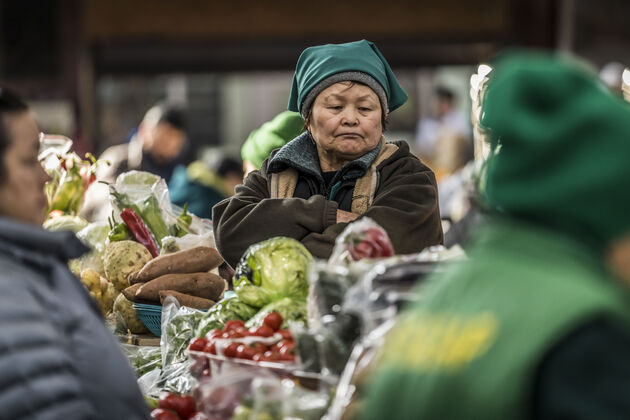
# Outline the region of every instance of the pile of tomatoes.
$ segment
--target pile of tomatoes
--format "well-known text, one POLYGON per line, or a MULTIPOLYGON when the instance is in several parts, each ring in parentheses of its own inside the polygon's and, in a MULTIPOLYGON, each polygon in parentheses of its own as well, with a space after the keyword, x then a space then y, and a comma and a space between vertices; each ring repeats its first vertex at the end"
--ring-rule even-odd
POLYGON ((190 343, 189 349, 193 351, 200 351, 215 355, 222 355, 226 357, 244 359, 256 361, 283 362, 295 362, 295 342, 289 330, 281 329, 283 318, 279 313, 271 312, 264 318, 262 326, 247 329, 243 321, 237 320, 228 321, 222 330, 216 329, 209 332, 205 337, 196 339, 190 343), (261 340, 239 340, 247 337, 259 337, 261 340))
POLYGON ((159 396, 158 407, 151 412, 151 418, 158 420, 207 420, 208 418, 204 414, 197 411, 196 403, 193 397, 189 395, 180 395, 164 392, 159 396))

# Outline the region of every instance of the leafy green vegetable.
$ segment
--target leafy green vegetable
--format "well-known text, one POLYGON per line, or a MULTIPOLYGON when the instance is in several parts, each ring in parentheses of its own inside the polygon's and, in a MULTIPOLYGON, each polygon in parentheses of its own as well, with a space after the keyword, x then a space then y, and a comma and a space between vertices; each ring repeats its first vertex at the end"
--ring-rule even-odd
POLYGON ((261 326, 266 315, 272 312, 277 312, 281 314, 284 320, 282 328, 286 328, 288 325, 288 321, 302 321, 306 323, 307 319, 307 310, 305 301, 299 300, 295 300, 291 298, 284 298, 280 300, 267 305, 264 307, 246 323, 246 327, 261 326))
POLYGON ((138 378, 142 376, 150 371, 161 368, 162 363, 161 352, 161 347, 151 347, 149 348, 141 348, 137 355, 132 361, 133 367, 135 371, 138 378))
POLYGON ((158 181, 161 180, 159 176, 148 172, 142 171, 133 170, 122 173, 117 177, 116 181, 116 185, 142 185, 150 187, 158 181))
POLYGON ((286 297, 290 297, 299 300, 305 300, 308 293, 308 283, 306 279, 306 272, 309 264, 313 258, 306 248, 295 239, 283 237, 276 237, 250 246, 237 265, 233 281, 235 292, 242 301, 252 306, 260 308, 272 302, 286 297))
POLYGON ((222 329, 226 322, 230 320, 239 320, 246 321, 256 314, 257 309, 246 304, 241 301, 236 297, 230 297, 219 302, 205 313, 199 325, 196 334, 197 337, 202 337, 204 336, 213 329, 217 328, 222 329))
POLYGON ((75 233, 85 228, 89 224, 86 220, 78 216, 63 215, 61 216, 46 220, 43 225, 44 229, 50 231, 54 231, 69 230, 75 233))
POLYGON ((164 359, 164 365, 168 366, 174 363, 184 362, 188 357, 185 352, 199 324, 206 314, 200 311, 196 311, 192 313, 179 314, 173 317, 168 323, 165 330, 165 335, 161 338, 168 343, 164 359))

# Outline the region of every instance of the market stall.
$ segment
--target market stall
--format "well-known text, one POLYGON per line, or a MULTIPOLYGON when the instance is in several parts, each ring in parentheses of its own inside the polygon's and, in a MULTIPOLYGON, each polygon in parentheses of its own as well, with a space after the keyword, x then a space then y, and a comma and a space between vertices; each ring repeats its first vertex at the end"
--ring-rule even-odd
POLYGON ((140 387, 156 419, 226 419, 339 418, 351 403, 356 378, 365 367, 402 305, 417 298, 412 287, 426 275, 445 265, 437 262, 462 258, 462 250, 434 247, 419 254, 397 256, 385 231, 368 217, 349 225, 339 237, 330 260, 316 260, 302 244, 292 238, 276 237, 251 245, 235 268, 233 277, 218 269, 224 261, 215 246, 210 223, 172 205, 165 181, 149 173, 132 171, 121 174, 109 188, 113 211, 107 222, 89 222, 77 216, 84 192, 94 181, 94 167, 105 163, 92 158, 85 161, 72 152, 69 139, 43 138, 40 159, 52 178, 47 187, 51 215, 44 225, 48 229, 71 229, 92 251, 69 265, 97 303, 113 332, 117 335, 137 375, 140 387))

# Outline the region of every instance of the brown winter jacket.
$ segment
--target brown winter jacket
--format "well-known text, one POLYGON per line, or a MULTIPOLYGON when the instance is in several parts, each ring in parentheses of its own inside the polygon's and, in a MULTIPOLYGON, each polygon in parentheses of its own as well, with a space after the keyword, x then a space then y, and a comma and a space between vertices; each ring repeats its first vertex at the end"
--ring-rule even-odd
MULTIPOLYGON (((273 160, 273 156, 264 162, 260 171, 254 171, 249 174, 243 185, 237 187, 235 195, 217 204, 213 209, 213 221, 216 242, 219 250, 227 262, 234 267, 250 245, 275 236, 285 236, 297 239, 317 258, 329 258, 336 239, 348 223, 336 223, 337 202, 328 200, 324 195, 314 195, 307 199, 293 197, 299 174, 298 169, 290 167, 278 172, 268 173, 269 162, 273 160)), ((364 173, 356 181, 352 201, 352 212, 371 217, 386 230, 392 241, 397 254, 418 252, 428 246, 442 244, 443 238, 438 203, 436 182, 433 172, 412 155, 406 142, 385 143, 383 138, 378 154, 364 173)), ((278 153, 301 139, 298 137, 281 149, 278 153)))

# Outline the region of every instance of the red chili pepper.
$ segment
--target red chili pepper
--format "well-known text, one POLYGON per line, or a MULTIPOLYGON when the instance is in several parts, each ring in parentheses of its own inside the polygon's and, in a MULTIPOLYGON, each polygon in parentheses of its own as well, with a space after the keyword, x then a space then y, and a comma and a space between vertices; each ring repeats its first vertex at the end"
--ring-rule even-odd
POLYGON ((121 218, 127 226, 136 240, 147 248, 153 257, 157 257, 159 254, 157 244, 144 222, 139 215, 130 208, 124 208, 121 212, 121 218))

